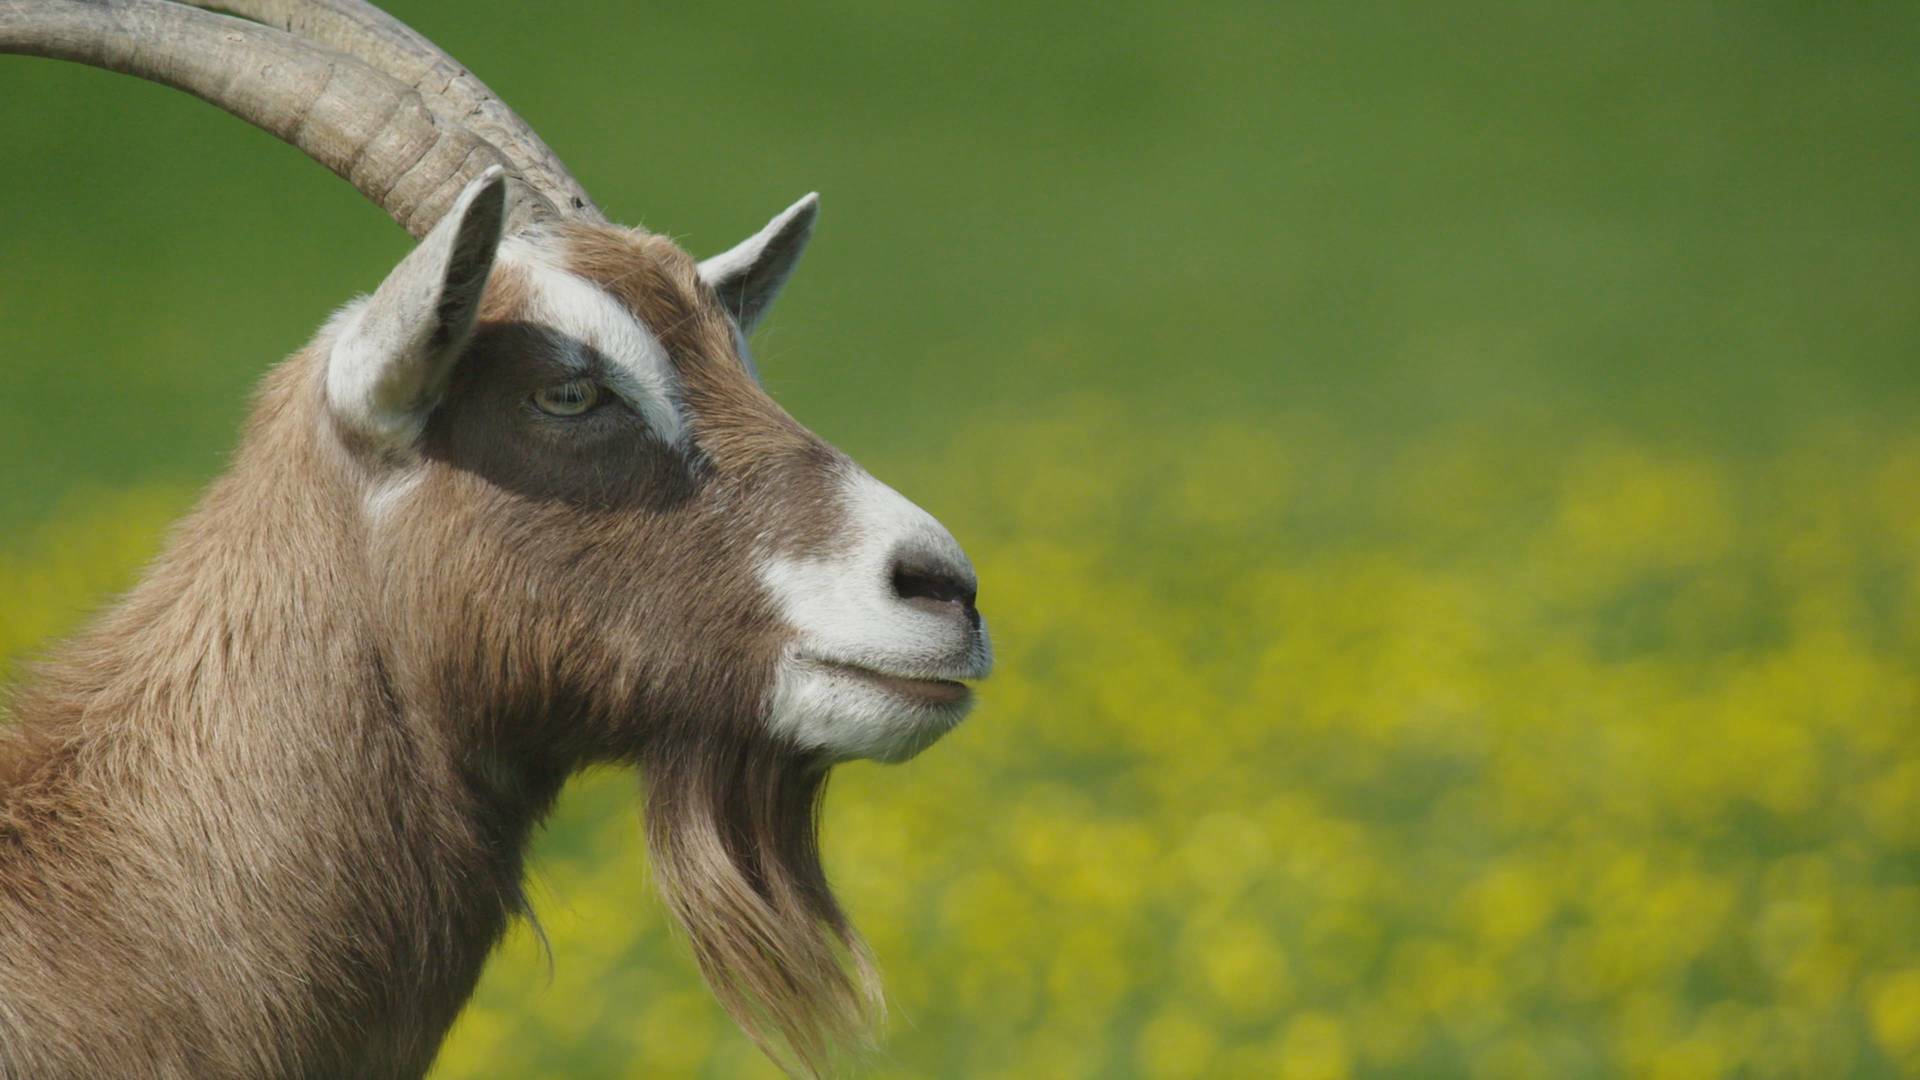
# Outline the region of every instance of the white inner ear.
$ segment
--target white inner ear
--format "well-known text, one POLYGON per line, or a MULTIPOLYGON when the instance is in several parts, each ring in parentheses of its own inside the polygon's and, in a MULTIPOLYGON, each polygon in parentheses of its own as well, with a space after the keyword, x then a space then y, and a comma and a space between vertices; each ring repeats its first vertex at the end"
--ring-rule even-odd
POLYGON ((757 233, 728 250, 699 263, 699 275, 715 291, 743 333, 750 333, 777 297, 809 241, 819 202, 817 193, 810 193, 775 217, 757 233))
POLYGON ((401 447, 417 438, 446 383, 452 366, 470 334, 499 246, 504 216, 504 172, 496 165, 468 184, 445 215, 389 274, 372 296, 345 309, 333 321, 326 376, 329 401, 337 418, 377 442, 401 447))
POLYGON ((404 338, 392 322, 370 318, 370 302, 362 301, 340 313, 340 333, 330 351, 327 374, 329 400, 336 414, 356 430, 396 446, 404 446, 416 440, 425 424, 426 412, 397 404, 415 399, 415 392, 427 383, 426 362, 406 363, 406 354, 418 348, 420 343, 404 338))
MULTIPOLYGON (((555 265, 536 244, 515 238, 501 244, 500 259, 526 271, 533 286, 529 315, 534 322, 546 325, 572 341, 596 351, 609 362, 604 373, 608 388, 628 402, 661 440, 681 448, 688 444, 688 428, 681 405, 679 382, 668 353, 657 337, 619 302, 592 283, 555 265)), ((591 364, 584 352, 561 359, 583 371, 591 364)))

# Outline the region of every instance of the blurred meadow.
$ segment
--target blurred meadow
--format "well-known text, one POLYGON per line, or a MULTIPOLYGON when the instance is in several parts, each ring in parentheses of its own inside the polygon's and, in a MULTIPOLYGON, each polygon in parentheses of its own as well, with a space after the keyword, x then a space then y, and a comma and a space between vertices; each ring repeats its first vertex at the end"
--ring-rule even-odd
MULTIPOLYGON (((669 231, 698 254, 724 248, 808 189, 825 197, 817 241, 756 347, 769 389, 794 413, 952 526, 978 564, 1001 665, 969 723, 907 767, 844 767, 828 800, 828 867, 888 974, 894 1013, 871 1075, 891 1077, 1887 1077, 1920 1075, 1920 19, 1906 4, 1191 4, 493 5, 395 1, 394 11, 463 59, 535 124, 616 219, 669 231)), ((299 153, 176 92, 66 65, 0 56, 0 588, 0 664, 23 660, 127 584, 232 446, 252 382, 408 249, 405 234, 299 153)), ((516 930, 448 1043, 435 1077, 772 1076, 712 1002, 647 883, 631 775, 607 772, 577 781, 536 851, 534 894, 553 952, 516 930)))

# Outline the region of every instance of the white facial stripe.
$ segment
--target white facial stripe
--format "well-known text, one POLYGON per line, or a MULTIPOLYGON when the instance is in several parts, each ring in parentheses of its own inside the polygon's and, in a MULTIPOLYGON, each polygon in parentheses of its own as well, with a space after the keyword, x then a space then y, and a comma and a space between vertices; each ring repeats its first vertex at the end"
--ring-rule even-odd
POLYGON ((769 703, 770 724, 803 746, 840 756, 898 760, 920 749, 958 721, 966 708, 911 704, 847 667, 908 679, 955 680, 981 678, 992 668, 991 649, 983 627, 978 632, 958 615, 907 602, 893 593, 895 558, 908 553, 918 563, 942 566, 967 579, 974 573, 957 542, 932 516, 860 469, 848 470, 842 492, 845 527, 841 549, 829 554, 799 557, 771 552, 762 556, 758 573, 796 637, 777 674, 769 703))
MULTIPOLYGON (((617 301, 595 285, 556 266, 535 244, 515 237, 502 243, 500 261, 513 263, 527 272, 532 284, 531 318, 597 351, 611 362, 606 377, 610 388, 638 410, 656 436, 673 445, 685 447, 689 430, 681 409, 678 379, 667 353, 654 334, 617 301)), ((569 360, 584 368, 588 360, 582 356, 569 360)))

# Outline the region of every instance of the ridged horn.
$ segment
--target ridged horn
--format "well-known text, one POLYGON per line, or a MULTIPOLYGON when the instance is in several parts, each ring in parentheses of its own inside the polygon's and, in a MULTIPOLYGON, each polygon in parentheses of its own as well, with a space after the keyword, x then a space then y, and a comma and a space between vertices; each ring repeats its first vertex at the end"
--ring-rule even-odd
POLYGON ((364 0, 184 0, 195 6, 220 11, 269 25, 354 58, 419 91, 436 113, 469 129, 504 153, 527 183, 544 195, 565 216, 604 220, 602 213, 556 155, 529 125, 460 62, 401 21, 364 0))
MULTIPOLYGON (((416 237, 425 235, 471 180, 498 164, 517 176, 516 166, 501 150, 462 125, 435 114, 417 90, 368 65, 268 26, 161 0, 0 0, 0 52, 60 59, 129 74, 188 92, 286 141, 341 176, 416 237)), ((523 182, 515 184, 510 220, 517 225, 556 213, 543 196, 523 182)))

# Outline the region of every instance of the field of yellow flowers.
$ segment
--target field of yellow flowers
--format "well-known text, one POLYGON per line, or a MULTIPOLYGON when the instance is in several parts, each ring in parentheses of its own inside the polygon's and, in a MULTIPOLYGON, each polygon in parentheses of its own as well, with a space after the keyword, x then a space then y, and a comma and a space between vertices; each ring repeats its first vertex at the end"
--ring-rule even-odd
MULTIPOLYGON (((911 765, 843 768, 827 806, 829 868, 888 972, 893 1014, 874 1075, 984 1077, 1887 1077, 1920 1073, 1920 503, 1920 437, 1835 427, 1746 454, 1568 420, 1434 430, 1362 445, 1299 415, 1168 426, 1097 394, 963 427, 950 446, 890 478, 927 499, 974 551, 1001 661, 975 718, 911 765)), ((539 851, 534 895, 552 957, 523 926, 507 944, 449 1043, 435 1076, 773 1076, 708 998, 647 883, 632 776, 609 772, 576 783, 539 851)), ((189 493, 146 489, 80 501, 0 561, 0 653, 19 657, 132 572, 189 493)))

